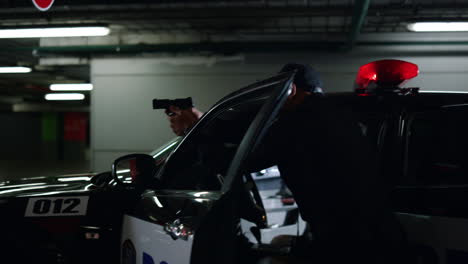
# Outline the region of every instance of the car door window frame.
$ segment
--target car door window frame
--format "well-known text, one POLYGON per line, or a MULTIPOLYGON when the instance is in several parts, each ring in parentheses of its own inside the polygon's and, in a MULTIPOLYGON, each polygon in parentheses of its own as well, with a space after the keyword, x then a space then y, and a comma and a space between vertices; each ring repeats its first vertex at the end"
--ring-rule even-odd
MULTIPOLYGON (((251 94, 258 92, 261 96, 264 90, 274 85, 276 85, 282 82, 288 82, 290 84, 292 80, 292 73, 284 73, 266 80, 252 85, 240 90, 235 96, 223 99, 206 113, 202 117, 175 148, 172 150, 161 169, 157 173, 156 177, 160 179, 166 176, 165 171, 166 173, 167 166, 171 161, 172 157, 182 148, 189 143, 188 141, 193 139, 194 134, 201 129, 212 120, 232 106, 238 104, 244 100, 246 95, 249 98, 256 98, 251 94)), ((229 174, 229 170, 232 170, 233 164, 240 152, 244 151, 246 142, 243 145, 246 135, 252 137, 252 132, 248 132, 260 124, 258 123, 265 118, 259 119, 259 115, 266 115, 266 107, 270 108, 282 102, 275 100, 271 100, 271 97, 276 97, 280 94, 284 94, 284 86, 283 89, 273 89, 264 103, 247 129, 239 146, 232 159, 228 170, 224 178, 220 192, 223 193, 227 191, 231 186, 231 181, 225 182, 229 174)), ((218 191, 209 191, 213 193, 218 191)))
POLYGON ((277 76, 277 78, 281 78, 276 82, 279 84, 283 82, 283 86, 275 89, 268 100, 264 104, 252 122, 243 138, 231 163, 227 172, 221 191, 224 193, 231 190, 236 179, 240 181, 244 169, 243 166, 248 157, 255 149, 264 136, 276 117, 284 103, 286 102, 288 96, 291 92, 293 79, 296 72, 288 72, 277 76))
POLYGON ((410 159, 411 151, 410 147, 411 141, 411 130, 413 123, 417 120, 424 119, 430 120, 434 122, 439 122, 444 119, 444 113, 453 109, 457 110, 462 107, 467 108, 468 105, 445 105, 447 106, 442 106, 438 109, 434 110, 434 109, 431 110, 414 112, 408 119, 408 123, 406 131, 405 139, 404 166, 405 177, 405 181, 404 185, 410 187, 432 187, 453 185, 460 186, 468 186, 468 178, 466 183, 460 184, 441 183, 439 184, 433 183, 429 183, 425 184, 418 181, 416 173, 409 171, 412 166, 410 159))

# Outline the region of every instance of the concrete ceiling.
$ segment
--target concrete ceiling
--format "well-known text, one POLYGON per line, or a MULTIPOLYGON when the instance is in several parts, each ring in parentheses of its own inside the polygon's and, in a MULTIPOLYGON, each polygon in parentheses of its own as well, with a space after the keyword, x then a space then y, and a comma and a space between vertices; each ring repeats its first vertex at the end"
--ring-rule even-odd
POLYGON ((0 4, 0 27, 76 24, 103 24, 111 26, 111 34, 105 37, 75 38, 25 39, 0 40, 0 65, 25 65, 34 67, 33 73, 18 75, 0 75, 0 104, 20 98, 25 102, 44 103, 43 96, 49 84, 57 82, 89 81, 89 58, 107 56, 145 56, 149 54, 204 53, 231 54, 239 52, 305 50, 316 48, 344 51, 352 50, 356 45, 367 45, 399 43, 431 42, 443 40, 466 45, 468 37, 453 34, 442 39, 420 34, 416 37, 406 29, 406 24, 411 21, 454 20, 468 20, 468 2, 459 0, 312 0, 260 0, 228 1, 170 0, 165 1, 141 0, 57 0, 49 11, 41 12, 36 9, 30 0, 2 0, 0 4))

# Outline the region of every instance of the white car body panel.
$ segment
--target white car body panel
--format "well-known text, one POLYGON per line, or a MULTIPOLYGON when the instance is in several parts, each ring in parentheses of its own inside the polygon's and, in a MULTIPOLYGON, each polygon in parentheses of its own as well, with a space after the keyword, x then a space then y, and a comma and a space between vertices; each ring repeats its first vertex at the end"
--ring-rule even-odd
POLYGON ((136 258, 136 264, 150 264, 149 257, 154 261, 151 263, 189 264, 193 241, 193 235, 190 235, 187 240, 178 239, 174 240, 166 233, 163 226, 148 222, 128 215, 124 215, 121 245, 123 245, 124 241, 130 240, 135 248, 136 258), (146 261, 144 261, 144 254, 146 254, 146 261))
POLYGON ((447 264, 447 251, 453 251, 468 252, 468 225, 468 219, 451 217, 432 216, 403 213, 396 213, 397 216, 407 232, 409 243, 425 245, 435 250, 439 258, 438 263, 443 264, 447 264))

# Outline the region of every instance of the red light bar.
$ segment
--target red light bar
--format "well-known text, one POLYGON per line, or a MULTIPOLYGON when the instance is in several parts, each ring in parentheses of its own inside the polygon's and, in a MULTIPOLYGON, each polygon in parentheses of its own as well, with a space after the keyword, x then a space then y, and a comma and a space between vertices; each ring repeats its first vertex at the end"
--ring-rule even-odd
POLYGON ((412 63, 400 60, 379 60, 364 65, 360 67, 356 80, 356 84, 358 89, 367 89, 370 84, 374 82, 377 86, 390 87, 396 87, 401 84, 405 81, 413 78, 417 76, 419 72, 418 66, 412 63))

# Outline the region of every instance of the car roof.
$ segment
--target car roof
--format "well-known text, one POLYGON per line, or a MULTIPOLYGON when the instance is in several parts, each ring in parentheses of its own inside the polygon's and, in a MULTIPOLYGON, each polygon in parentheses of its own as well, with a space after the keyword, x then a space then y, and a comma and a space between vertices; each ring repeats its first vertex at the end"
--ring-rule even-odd
POLYGON ((412 94, 404 95, 389 94, 383 95, 372 95, 360 96, 353 92, 345 92, 331 93, 327 94, 326 98, 335 103, 350 104, 359 107, 366 108, 364 107, 373 108, 383 108, 386 106, 391 107, 389 106, 411 109, 426 109, 443 107, 468 105, 468 93, 460 92, 440 92, 423 91, 412 94))
MULTIPOLYGON (((369 101, 367 102, 385 101, 390 103, 397 102, 404 104, 401 106, 410 107, 436 107, 456 105, 468 105, 468 91, 432 91, 418 90, 416 93, 403 96, 390 95, 378 96, 373 95, 360 97, 354 91, 344 92, 338 92, 326 93, 326 97, 335 100, 354 100, 362 102, 369 101), (367 99, 361 99, 365 97, 367 99)), ((259 90, 266 89, 275 83, 279 82, 290 76, 295 72, 284 72, 286 73, 281 73, 264 80, 258 81, 235 91, 227 95, 218 101, 213 107, 213 108, 225 102, 251 93, 258 92, 259 90)))
POLYGON ((216 103, 212 108, 214 108, 219 105, 239 97, 242 96, 260 91, 264 89, 272 88, 271 87, 271 86, 278 83, 286 80, 290 78, 295 72, 293 71, 291 72, 285 72, 275 75, 271 77, 254 83, 246 86, 235 91, 225 96, 216 103))

